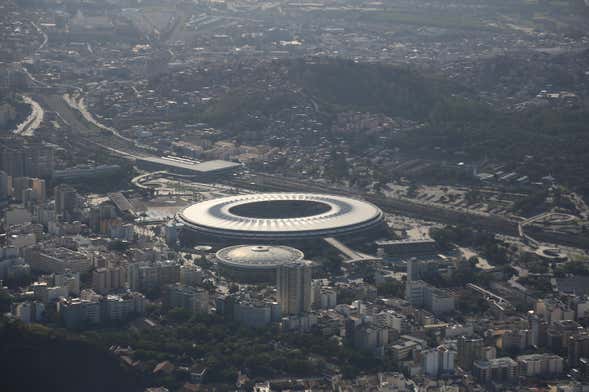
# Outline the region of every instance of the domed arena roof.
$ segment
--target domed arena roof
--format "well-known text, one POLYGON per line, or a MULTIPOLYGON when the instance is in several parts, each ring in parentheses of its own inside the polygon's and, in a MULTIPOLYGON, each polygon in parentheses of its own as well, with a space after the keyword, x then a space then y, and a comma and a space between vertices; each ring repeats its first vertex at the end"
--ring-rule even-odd
POLYGON ((299 250, 286 246, 247 245, 238 245, 224 248, 218 251, 216 255, 219 262, 228 265, 243 267, 258 268, 262 268, 275 267, 284 264, 302 260, 305 255, 299 250))

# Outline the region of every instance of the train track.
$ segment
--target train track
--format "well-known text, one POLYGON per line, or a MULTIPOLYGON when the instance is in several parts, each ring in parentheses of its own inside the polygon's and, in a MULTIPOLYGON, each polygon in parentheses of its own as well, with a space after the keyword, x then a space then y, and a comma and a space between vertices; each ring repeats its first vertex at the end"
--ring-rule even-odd
POLYGON ((340 188, 331 187, 326 185, 291 179, 281 178, 263 174, 251 175, 248 179, 234 179, 230 181, 231 185, 262 191, 299 191, 326 193, 326 192, 361 198, 373 203, 386 212, 427 220, 440 222, 448 224, 460 224, 483 228, 495 232, 508 235, 517 235, 517 222, 501 217, 491 215, 475 214, 413 202, 403 199, 393 198, 344 190, 340 188))

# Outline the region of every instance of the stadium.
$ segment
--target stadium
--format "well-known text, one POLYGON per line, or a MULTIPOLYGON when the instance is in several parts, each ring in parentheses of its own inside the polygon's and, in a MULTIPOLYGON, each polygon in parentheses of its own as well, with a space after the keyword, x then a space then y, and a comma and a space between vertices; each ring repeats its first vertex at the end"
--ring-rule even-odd
POLYGON ((310 244, 326 237, 333 237, 348 243, 358 243, 370 241, 387 236, 388 231, 381 210, 372 204, 361 200, 336 195, 303 193, 262 193, 232 196, 204 201, 187 207, 177 215, 177 219, 182 225, 181 240, 184 245, 209 244, 217 246, 258 243, 278 243, 291 245, 301 249, 307 249, 310 244))
POLYGON ((219 269, 226 276, 234 280, 244 283, 267 283, 276 284, 276 277, 277 269, 282 265, 303 260, 304 254, 299 250, 287 246, 243 245, 238 245, 221 249, 216 254, 216 258, 219 269))

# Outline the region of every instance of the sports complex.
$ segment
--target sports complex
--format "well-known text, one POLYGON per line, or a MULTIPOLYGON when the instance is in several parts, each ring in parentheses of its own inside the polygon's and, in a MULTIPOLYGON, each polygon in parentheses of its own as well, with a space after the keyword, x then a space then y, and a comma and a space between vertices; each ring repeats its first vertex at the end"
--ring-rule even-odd
POLYGON ((323 238, 332 237, 351 243, 371 241, 387 235, 387 230, 382 211, 374 205, 362 200, 337 195, 308 193, 259 193, 224 197, 196 203, 182 210, 177 216, 177 221, 183 225, 181 240, 185 245, 208 244, 222 246, 250 243, 276 243, 296 245, 304 247, 323 238))

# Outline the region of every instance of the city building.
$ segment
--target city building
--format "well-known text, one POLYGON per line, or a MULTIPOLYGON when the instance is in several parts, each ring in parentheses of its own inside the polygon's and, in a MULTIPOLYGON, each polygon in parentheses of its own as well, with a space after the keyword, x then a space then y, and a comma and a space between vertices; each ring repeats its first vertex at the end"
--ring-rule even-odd
POLYGON ((482 338, 474 338, 462 336, 457 339, 457 361, 460 367, 465 370, 471 370, 473 362, 482 358, 483 342, 482 338))
POLYGON ((109 176, 117 174, 122 168, 118 165, 98 165, 94 166, 90 165, 82 165, 60 170, 54 170, 52 175, 53 180, 69 180, 89 178, 93 178, 103 176, 109 176))
POLYGON ((67 184, 60 184, 54 188, 55 208, 56 212, 61 216, 66 219, 68 219, 73 216, 78 207, 78 195, 76 189, 71 186, 67 184))
POLYGON ((11 186, 9 183, 9 177, 6 172, 2 171, 0 171, 0 201, 1 203, 5 203, 12 192, 11 190, 11 186))
POLYGON ((181 308, 187 310, 192 314, 201 313, 208 313, 209 309, 209 297, 208 293, 205 289, 192 286, 184 285, 180 283, 165 285, 163 296, 163 304, 166 309, 181 308))
POLYGON ((277 274, 277 286, 279 302, 281 307, 282 314, 286 315, 303 313, 309 311, 311 306, 311 262, 302 260, 286 264, 280 265, 277 274))
POLYGON ((565 354, 569 346, 569 341, 570 337, 583 333, 584 329, 581 325, 574 321, 570 320, 558 320, 551 323, 546 330, 546 346, 551 352, 559 354, 565 354))
POLYGON ((577 333, 570 336, 567 343, 568 366, 573 368, 578 366, 582 358, 589 358, 589 333, 582 331, 584 332, 577 333))
POLYGON ((55 286, 65 287, 68 291, 68 295, 73 296, 78 296, 80 293, 80 272, 72 272, 67 270, 62 273, 56 273, 53 277, 55 286))
POLYGON ((68 270, 74 273, 82 273, 87 272, 92 268, 92 264, 88 256, 82 253, 71 250, 63 247, 51 248, 44 248, 36 247, 29 250, 26 259, 28 260, 32 270, 47 273, 62 273, 68 270))
POLYGON ((105 297, 97 294, 91 290, 83 290, 79 298, 61 298, 57 305, 57 309, 59 317, 67 328, 82 328, 88 325, 97 325, 104 322, 124 321, 134 316, 143 314, 145 311, 145 298, 142 293, 132 292, 127 292, 120 295, 109 295, 105 297))
POLYGON ((18 248, 14 247, 2 247, 0 250, 0 280, 5 280, 19 276, 23 273, 27 275, 30 273, 30 269, 29 265, 25 263, 25 260, 21 257, 19 253, 18 248))
POLYGON ((118 290, 124 287, 126 280, 126 269, 122 267, 103 267, 95 269, 92 273, 92 283, 91 287, 98 293, 102 294, 106 294, 114 290, 118 290))
POLYGON ((474 362, 472 372, 474 377, 482 384, 486 384, 492 382, 504 383, 505 382, 509 383, 517 380, 519 367, 517 362, 507 356, 490 360, 478 360, 474 362))
POLYGON ((454 372, 456 356, 456 352, 447 348, 446 346, 438 346, 438 347, 422 351, 420 355, 422 359, 422 367, 425 375, 429 377, 436 378, 443 374, 450 374, 454 372))
POLYGON ((188 264, 184 263, 180 268, 179 275, 180 283, 187 285, 197 285, 202 283, 203 275, 203 271, 199 266, 192 264, 188 264))
POLYGON ((115 321, 124 321, 135 315, 140 315, 145 313, 145 298, 143 294, 136 292, 128 292, 120 295, 108 295, 101 300, 101 309, 104 320, 115 321))
POLYGON ((281 311, 279 303, 268 299, 260 299, 252 298, 238 294, 233 295, 217 297, 215 303, 216 312, 222 315, 227 319, 235 321, 254 328, 265 327, 271 323, 281 320, 281 311))
POLYGON ((13 311, 13 315, 18 319, 24 323, 32 323, 39 322, 43 320, 45 311, 45 307, 43 303, 38 301, 24 301, 26 302, 17 303, 14 307, 13 311))
POLYGON ((70 299, 62 298, 57 305, 57 310, 61 320, 67 328, 77 328, 87 324, 96 325, 101 322, 101 311, 100 302, 95 300, 84 300, 80 298, 74 298, 70 299))
POLYGON ((166 170, 170 172, 175 173, 193 176, 197 180, 202 181, 216 179, 220 176, 229 175, 233 173, 242 166, 241 164, 234 162, 219 160, 214 160, 202 162, 197 162, 189 159, 171 156, 164 157, 144 157, 136 159, 136 164, 140 169, 157 171, 162 170, 166 170))
POLYGON ((316 314, 310 313, 304 313, 306 314, 293 315, 282 317, 280 320, 280 325, 283 330, 290 331, 294 331, 302 333, 305 332, 309 332, 314 326, 318 324, 318 319, 316 314))
POLYGON ((564 362, 563 358, 557 355, 545 353, 543 354, 534 354, 517 356, 516 360, 520 365, 520 375, 528 377, 552 377, 560 374, 563 372, 564 362))
POLYGON ((389 342, 389 333, 388 329, 367 323, 364 323, 353 329, 353 339, 354 347, 360 350, 373 353, 376 357, 383 357, 384 353, 384 348, 389 342))
POLYGON ((437 250, 436 242, 432 239, 421 239, 419 240, 383 240, 375 242, 377 247, 382 249, 388 256, 414 256, 435 254, 437 250))
POLYGON ((132 263, 127 266, 127 277, 128 287, 133 290, 153 290, 166 284, 177 283, 180 279, 180 266, 178 262, 170 260, 164 260, 166 261, 146 262, 138 262, 132 263))
POLYGON ((432 286, 421 280, 408 280, 406 283, 406 300, 416 307, 424 307, 428 310, 437 315, 454 311, 455 307, 455 298, 445 290, 439 289, 432 286))

